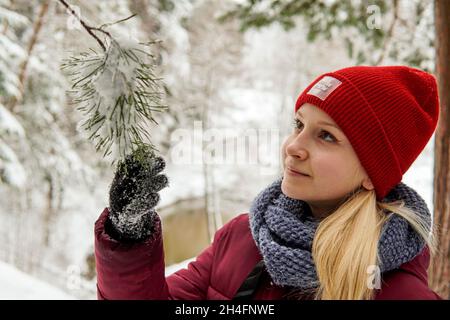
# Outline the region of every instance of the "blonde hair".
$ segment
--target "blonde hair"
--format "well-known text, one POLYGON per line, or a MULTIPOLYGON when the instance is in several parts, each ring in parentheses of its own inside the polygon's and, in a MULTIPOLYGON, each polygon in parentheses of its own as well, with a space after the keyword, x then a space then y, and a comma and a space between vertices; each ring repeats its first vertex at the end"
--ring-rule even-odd
POLYGON ((360 188, 347 199, 337 210, 320 222, 313 241, 312 254, 315 264, 320 285, 314 299, 359 300, 368 300, 374 298, 374 290, 368 286, 368 267, 379 265, 378 244, 383 226, 392 215, 396 214, 407 220, 420 236, 424 239, 433 255, 436 249, 435 238, 433 232, 436 228, 430 228, 430 224, 413 211, 405 206, 404 201, 397 201, 389 203, 382 203, 377 201, 375 191, 371 191, 360 188))

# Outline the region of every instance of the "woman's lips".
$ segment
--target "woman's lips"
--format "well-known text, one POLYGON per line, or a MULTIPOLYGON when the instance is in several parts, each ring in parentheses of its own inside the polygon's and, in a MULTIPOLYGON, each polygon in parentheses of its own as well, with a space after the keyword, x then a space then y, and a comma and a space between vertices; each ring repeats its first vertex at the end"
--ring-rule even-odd
POLYGON ((286 169, 288 173, 289 174, 293 176, 302 177, 309 177, 309 175, 304 174, 300 172, 296 171, 289 167, 286 168, 286 169))

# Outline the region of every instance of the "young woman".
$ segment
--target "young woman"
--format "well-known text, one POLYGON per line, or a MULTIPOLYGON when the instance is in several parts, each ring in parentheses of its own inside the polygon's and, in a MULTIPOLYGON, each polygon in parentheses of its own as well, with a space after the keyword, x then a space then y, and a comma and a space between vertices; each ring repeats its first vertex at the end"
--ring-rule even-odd
POLYGON ((104 210, 95 225, 95 250, 98 281, 98 298, 106 299, 440 299, 428 286, 427 269, 435 247, 432 234, 431 215, 424 201, 413 189, 401 182, 402 177, 426 145, 437 125, 439 110, 437 87, 434 77, 423 71, 403 66, 372 67, 359 66, 342 69, 319 76, 298 97, 295 108, 294 129, 282 146, 283 174, 255 198, 248 214, 242 214, 233 219, 216 233, 213 243, 185 268, 166 278, 164 274, 164 258, 160 220, 154 209, 159 199, 158 192, 167 185, 167 177, 160 173, 165 166, 163 158, 145 158, 145 151, 132 155, 118 167, 110 192, 110 207, 104 210))

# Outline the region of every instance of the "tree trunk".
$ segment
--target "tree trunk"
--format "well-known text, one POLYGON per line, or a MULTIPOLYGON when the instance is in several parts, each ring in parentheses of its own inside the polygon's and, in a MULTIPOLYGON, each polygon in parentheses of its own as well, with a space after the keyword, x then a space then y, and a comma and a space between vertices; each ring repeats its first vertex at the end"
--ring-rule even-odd
POLYGON ((43 243, 45 247, 48 247, 50 243, 50 239, 51 225, 53 217, 55 212, 54 207, 54 192, 55 194, 54 185, 54 181, 51 174, 47 173, 45 179, 48 185, 48 189, 46 193, 46 207, 43 216, 43 243))
POLYGON ((207 144, 204 140, 203 136, 210 126, 210 114, 211 106, 209 102, 213 96, 211 83, 213 83, 211 72, 207 70, 206 75, 207 82, 203 88, 206 101, 203 105, 202 116, 202 162, 204 182, 204 194, 205 212, 208 230, 208 238, 212 243, 218 225, 217 216, 214 211, 214 191, 215 187, 213 178, 214 172, 214 164, 210 164, 207 162, 210 157, 205 158, 205 151, 207 144))
POLYGON ((211 169, 205 158, 205 153, 206 143, 203 138, 204 130, 207 130, 209 125, 208 119, 209 117, 208 109, 209 105, 204 105, 202 115, 202 161, 204 188, 204 200, 205 214, 207 226, 208 235, 208 239, 211 243, 214 237, 215 231, 214 224, 215 226, 214 216, 211 210, 211 203, 210 205, 212 195, 211 190, 211 180, 210 182, 211 174, 211 169))
POLYGON ((29 60, 31 56, 34 47, 37 41, 41 28, 42 28, 44 19, 48 11, 49 1, 47 0, 42 3, 39 12, 38 16, 34 24, 32 36, 28 45, 27 50, 27 56, 25 60, 20 66, 19 75, 19 87, 20 93, 19 97, 12 97, 9 103, 9 110, 14 113, 16 105, 22 97, 24 92, 26 72, 29 60))
POLYGON ((430 277, 430 286, 445 299, 450 299, 449 284, 449 261, 450 253, 449 249, 450 237, 449 231, 450 213, 450 129, 449 125, 450 121, 450 92, 449 94, 450 82, 450 1, 446 0, 435 0, 436 55, 436 72, 439 86, 440 104, 440 117, 435 136, 434 198, 434 217, 438 230, 438 243, 439 241, 438 253, 432 262, 430 277))

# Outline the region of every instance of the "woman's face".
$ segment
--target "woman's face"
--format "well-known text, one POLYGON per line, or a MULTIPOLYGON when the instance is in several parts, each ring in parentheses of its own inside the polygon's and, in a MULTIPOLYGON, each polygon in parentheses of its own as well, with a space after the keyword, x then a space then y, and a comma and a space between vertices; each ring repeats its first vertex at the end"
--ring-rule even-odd
POLYGON ((291 135, 283 142, 282 151, 284 177, 282 181, 282 191, 287 196, 307 202, 311 208, 314 215, 319 216, 325 215, 335 208, 353 191, 357 189, 362 185, 369 190, 374 188, 349 141, 338 126, 328 114, 312 104, 307 103, 300 107, 295 116, 295 125, 291 135), (309 175, 307 176, 295 173, 295 171, 309 175))

